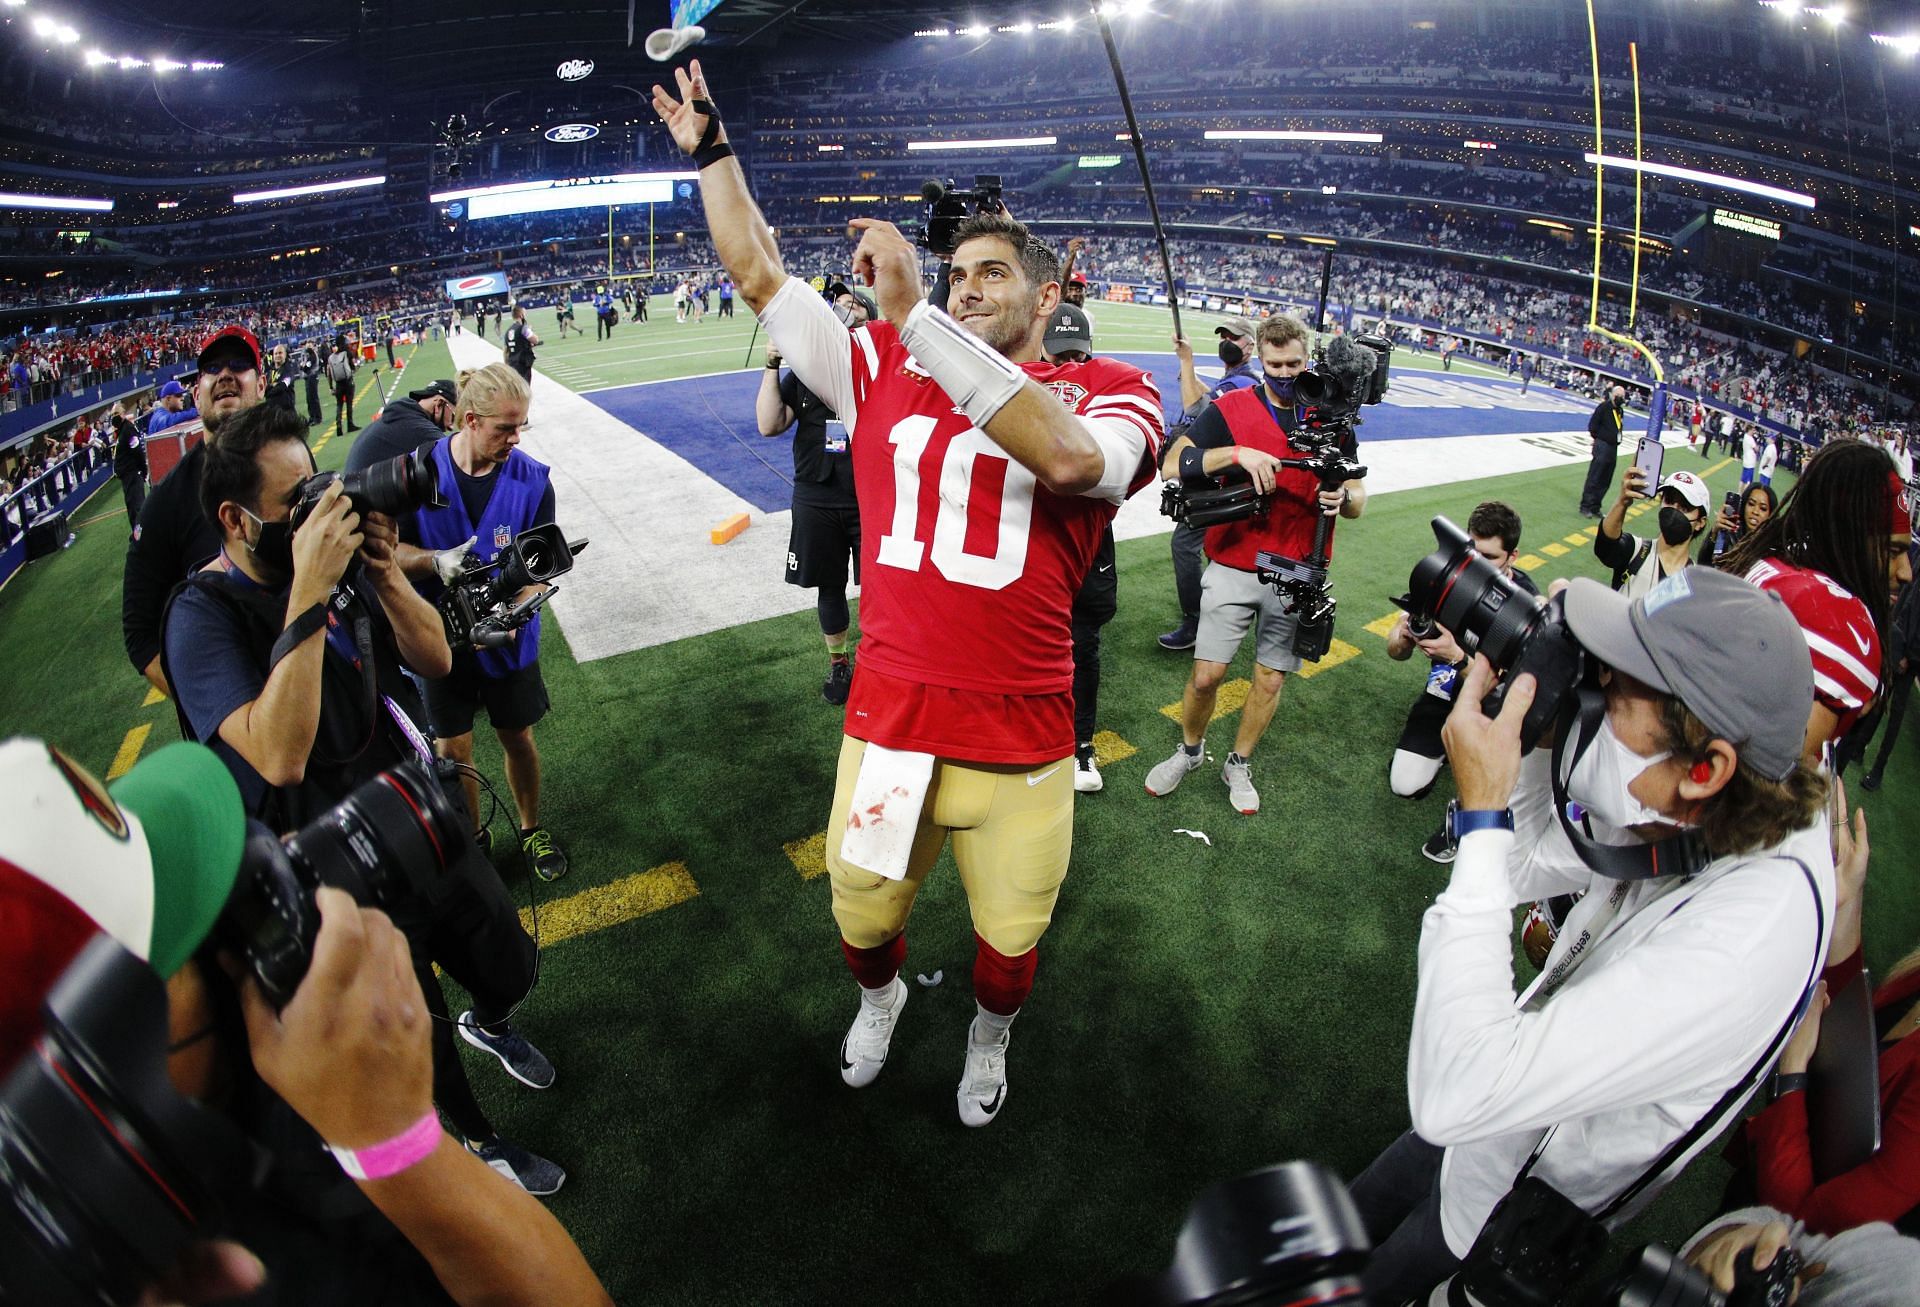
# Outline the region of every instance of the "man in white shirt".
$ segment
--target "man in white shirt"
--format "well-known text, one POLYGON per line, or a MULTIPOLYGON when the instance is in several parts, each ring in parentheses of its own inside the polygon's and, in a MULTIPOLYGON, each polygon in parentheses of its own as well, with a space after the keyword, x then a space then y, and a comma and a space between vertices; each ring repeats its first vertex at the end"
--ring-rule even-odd
POLYGON ((1497 719, 1481 711, 1495 673, 1477 657, 1443 733, 1460 794, 1447 819, 1458 848, 1449 884, 1424 917, 1408 1069, 1412 1127, 1353 1182, 1352 1193, 1376 1246, 1366 1289, 1382 1303, 1421 1295, 1459 1268, 1496 1205, 1525 1170, 1592 1215, 1624 1222, 1731 1118, 1792 1027, 1825 954, 1833 897, 1832 856, 1805 832, 1818 824, 1827 784, 1799 755, 1814 682, 1807 647, 1785 605, 1726 573, 1690 567, 1633 601, 1582 578, 1565 592, 1571 634, 1602 669, 1559 722, 1560 744, 1521 755, 1519 726, 1536 693, 1532 676, 1517 678, 1497 719), (1533 985, 1516 995, 1512 964, 1513 907, 1529 900, 1584 890, 1533 985), (1703 1120, 1707 1125, 1664 1167, 1660 1159, 1703 1120))

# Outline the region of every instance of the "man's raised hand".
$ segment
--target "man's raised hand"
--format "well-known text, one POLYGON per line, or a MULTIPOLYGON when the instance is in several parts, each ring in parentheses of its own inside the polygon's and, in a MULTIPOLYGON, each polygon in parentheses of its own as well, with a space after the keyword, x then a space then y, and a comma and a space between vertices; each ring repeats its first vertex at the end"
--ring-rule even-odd
POLYGON ((1463 810, 1499 810, 1507 807, 1518 782, 1521 760, 1520 732, 1523 720, 1534 700, 1538 684, 1532 675, 1520 675, 1509 687, 1498 717, 1486 717, 1481 704, 1495 683, 1495 672, 1483 653, 1475 656, 1442 731, 1448 761, 1454 770, 1459 803, 1463 810))
MULTIPOLYGON (((652 87, 653 106, 678 146, 688 155, 693 155, 698 149, 708 126, 709 116, 693 109, 692 102, 697 99, 712 102, 700 64, 696 58, 684 69, 676 67, 674 73, 679 93, 677 98, 658 83, 652 87)), ((727 136, 723 127, 718 140, 724 142, 727 136)))
POLYGON ((883 319, 900 325, 922 297, 917 257, 914 248, 894 224, 879 219, 854 218, 848 226, 860 234, 852 262, 852 271, 872 288, 883 319))

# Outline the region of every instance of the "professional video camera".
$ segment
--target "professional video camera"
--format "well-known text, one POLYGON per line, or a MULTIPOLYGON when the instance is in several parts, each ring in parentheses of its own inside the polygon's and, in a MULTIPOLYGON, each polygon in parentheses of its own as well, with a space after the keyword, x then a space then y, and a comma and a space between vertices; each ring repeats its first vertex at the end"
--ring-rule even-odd
POLYGON ((1313 367, 1295 378, 1295 396, 1310 408, 1302 425, 1343 433, 1361 424, 1360 408, 1382 402, 1387 389, 1393 342, 1375 333, 1333 336, 1319 350, 1313 367))
MULTIPOLYGON (((240 1194, 260 1175, 249 1144, 230 1122, 175 1092, 167 1071, 168 1008, 165 987, 153 970, 103 932, 68 967, 44 1003, 44 1035, 0 1086, 0 1301, 54 1307, 130 1304, 195 1241, 217 1236, 227 1227, 221 1193, 240 1194)), ((283 842, 260 822, 250 822, 237 875, 210 942, 243 958, 274 1006, 284 1006, 306 975, 320 921, 314 892, 324 883, 403 918, 431 910, 448 878, 455 851, 470 845, 469 827, 424 762, 411 762, 367 781, 338 805, 283 842)))
POLYGON ((973 189, 962 190, 953 179, 930 179, 922 185, 923 218, 917 240, 919 246, 942 258, 949 258, 955 250, 955 232, 966 219, 977 214, 1004 212, 1002 183, 999 175, 975 175, 973 189))
POLYGON ((296 532, 310 516, 329 487, 338 479, 353 511, 362 514, 371 511, 397 517, 424 507, 443 507, 447 504, 429 447, 375 463, 359 471, 345 473, 319 472, 300 484, 289 527, 296 532))
POLYGON ((450 645, 457 649, 469 647, 480 649, 502 648, 512 641, 514 632, 531 620, 558 588, 553 579, 571 570, 573 558, 587 546, 588 540, 569 542, 556 524, 530 528, 515 538, 489 562, 470 564, 449 581, 438 602, 450 645), (544 582, 545 588, 523 600, 515 600, 521 590, 544 582))
MULTIPOLYGON (((1107 1302, 1135 1307, 1253 1307, 1257 1304, 1367 1304, 1361 1278, 1370 1257, 1371 1244, 1345 1187, 1333 1173, 1316 1163, 1293 1161, 1207 1187, 1194 1202, 1178 1236, 1172 1266, 1161 1275, 1116 1284, 1104 1295, 1107 1302)), ((1800 1260, 1786 1249, 1763 1272, 1753 1269, 1750 1252, 1740 1261, 1732 1294, 1719 1293, 1706 1275, 1655 1244, 1630 1254, 1620 1275, 1598 1293, 1568 1293, 1562 1287, 1596 1264, 1605 1247, 1573 1250, 1551 1238, 1515 1245, 1509 1262, 1496 1276, 1465 1269, 1445 1286, 1443 1299, 1454 1307, 1563 1307, 1578 1303, 1594 1307, 1786 1307, 1800 1260)))

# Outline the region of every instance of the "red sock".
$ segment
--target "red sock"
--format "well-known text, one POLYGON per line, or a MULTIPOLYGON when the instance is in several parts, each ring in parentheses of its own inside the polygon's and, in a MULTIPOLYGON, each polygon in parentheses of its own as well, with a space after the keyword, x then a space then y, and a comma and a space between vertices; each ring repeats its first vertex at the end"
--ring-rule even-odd
POLYGON ((842 939, 843 954, 854 977, 861 986, 868 989, 881 989, 887 987, 899 973, 904 963, 906 952, 904 932, 879 945, 869 948, 859 948, 842 939))
POLYGON ((982 1008, 997 1015, 1011 1017, 1021 1008, 1031 991, 1037 964, 1037 947, 1017 957, 1009 957, 1001 953, 976 934, 977 949, 974 970, 975 998, 982 1008))

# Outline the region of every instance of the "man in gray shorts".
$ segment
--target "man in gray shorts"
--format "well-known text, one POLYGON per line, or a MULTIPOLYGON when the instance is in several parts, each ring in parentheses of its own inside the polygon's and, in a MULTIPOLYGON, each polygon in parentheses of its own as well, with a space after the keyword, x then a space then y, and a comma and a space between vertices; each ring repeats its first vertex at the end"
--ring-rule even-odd
MULTIPOLYGON (((1301 420, 1305 406, 1296 404, 1293 381, 1308 365, 1308 338, 1304 325, 1288 315, 1263 320, 1257 336, 1262 383, 1220 396, 1167 451, 1162 473, 1196 487, 1235 468, 1272 500, 1266 516, 1218 525, 1207 530, 1205 546, 1209 562, 1202 576, 1201 610, 1192 673, 1182 699, 1183 744, 1149 772, 1144 785, 1149 795, 1165 796, 1204 761, 1204 732, 1214 710, 1218 690, 1250 626, 1257 632, 1253 682, 1242 709, 1234 743, 1221 772, 1233 807, 1245 816, 1258 813, 1260 800, 1251 778, 1250 755, 1272 719, 1286 674, 1301 666, 1293 650, 1296 623, 1275 591, 1256 578, 1256 557, 1263 550, 1303 559, 1310 554, 1316 522, 1321 515, 1360 516, 1366 499, 1365 480, 1356 479, 1333 491, 1322 491, 1317 476, 1279 462, 1302 455, 1287 438, 1301 420)), ((1356 452, 1350 432, 1343 441, 1347 454, 1356 452)))

